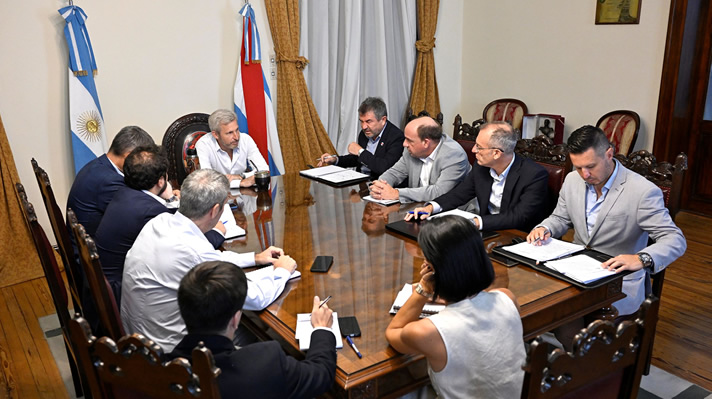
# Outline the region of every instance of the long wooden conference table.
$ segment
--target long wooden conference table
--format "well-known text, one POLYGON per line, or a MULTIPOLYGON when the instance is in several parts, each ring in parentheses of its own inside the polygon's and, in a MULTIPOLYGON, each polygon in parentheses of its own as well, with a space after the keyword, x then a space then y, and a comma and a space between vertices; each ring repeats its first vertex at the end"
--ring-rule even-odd
MULTIPOLYGON (((391 348, 385 338, 385 330, 393 316, 388 313, 397 293, 407 283, 418 281, 423 255, 415 241, 386 231, 385 224, 403 218, 416 204, 393 205, 386 207, 360 199, 367 194, 365 184, 336 188, 292 174, 272 178, 268 191, 233 190, 237 207, 234 213, 238 222, 247 232, 246 236, 225 244, 226 249, 242 252, 261 251, 269 245, 277 245, 295 259, 303 276, 288 283, 282 295, 263 312, 246 312, 242 322, 260 338, 279 340, 287 352, 299 358, 304 358, 295 338, 296 314, 310 312, 314 295, 324 298, 333 295, 328 306, 341 316, 356 316, 363 335, 353 340, 363 355, 361 360, 344 340, 344 348, 337 351, 336 381, 328 395, 332 397, 396 397, 429 383, 425 359, 418 355, 403 355, 391 348), (309 269, 316 255, 330 255, 334 257, 333 265, 327 273, 311 273, 309 269)), ((621 278, 596 288, 585 290, 521 265, 508 268, 493 261, 496 277, 493 287, 508 287, 519 299, 525 341, 609 304, 624 297, 621 291, 621 278)), ((489 251, 494 246, 511 243, 512 237, 525 235, 522 231, 508 230, 485 242, 489 251)))

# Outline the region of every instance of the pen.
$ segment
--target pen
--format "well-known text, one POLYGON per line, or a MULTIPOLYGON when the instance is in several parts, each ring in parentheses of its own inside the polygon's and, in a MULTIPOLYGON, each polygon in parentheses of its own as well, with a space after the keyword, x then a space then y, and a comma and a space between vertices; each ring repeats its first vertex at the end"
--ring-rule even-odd
POLYGON ((360 360, 362 357, 362 355, 354 343, 350 336, 347 335, 346 338, 348 343, 356 353, 360 360))
POLYGON ((319 308, 320 308, 328 302, 332 297, 330 294, 328 297, 327 297, 320 303, 319 308))
MULTIPOLYGON (((335 158, 339 156, 335 155, 328 155, 324 157, 323 157, 324 159, 329 158, 335 158)), ((322 158, 320 158, 315 159, 318 161, 322 160, 322 158)))
MULTIPOLYGON (((420 211, 418 212, 418 216, 424 215, 429 213, 428 212, 420 211)), ((415 214, 415 212, 413 211, 408 211, 409 214, 415 214)))
POLYGON ((228 222, 226 221, 228 220, 224 221, 221 223, 225 225, 227 223, 228 222))

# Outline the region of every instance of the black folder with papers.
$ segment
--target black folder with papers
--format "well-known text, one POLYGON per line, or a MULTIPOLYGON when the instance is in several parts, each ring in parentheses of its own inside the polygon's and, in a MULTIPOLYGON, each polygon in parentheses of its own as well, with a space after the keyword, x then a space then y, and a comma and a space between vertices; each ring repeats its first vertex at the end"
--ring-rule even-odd
POLYGON ((343 187, 369 180, 369 175, 364 174, 351 169, 347 169, 333 165, 320 167, 311 169, 303 170, 299 172, 301 176, 309 178, 335 187, 343 187))
MULTIPOLYGON (((425 223, 427 221, 419 222, 408 221, 402 220, 398 220, 398 221, 386 224, 386 229, 392 232, 399 234, 417 241, 417 237, 419 232, 421 223, 425 223)), ((483 240, 491 238, 500 234, 492 231, 480 231, 483 240)))
MULTIPOLYGON (((609 275, 592 281, 586 282, 579 281, 551 268, 546 266, 546 262, 538 262, 534 259, 518 255, 505 249, 508 245, 494 247, 492 251, 497 254, 517 261, 545 274, 555 277, 583 289, 594 288, 608 283, 609 282, 631 273, 631 271, 626 271, 609 275)), ((612 256, 593 249, 585 248, 584 249, 565 256, 561 259, 569 258, 580 255, 585 255, 601 263, 611 258, 612 256)))

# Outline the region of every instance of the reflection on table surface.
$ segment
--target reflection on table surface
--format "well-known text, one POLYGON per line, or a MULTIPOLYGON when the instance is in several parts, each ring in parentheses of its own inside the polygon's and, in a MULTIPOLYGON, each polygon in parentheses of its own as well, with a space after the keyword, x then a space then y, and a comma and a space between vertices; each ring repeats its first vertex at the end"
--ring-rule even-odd
MULTIPOLYGON (((406 282, 418 281, 423 255, 416 242, 385 231, 386 223, 402 219, 417 204, 403 204, 386 207, 361 200, 368 192, 365 184, 337 189, 302 177, 295 173, 279 177, 273 177, 268 191, 240 190, 232 199, 238 206, 234 213, 238 224, 247 231, 246 237, 225 244, 226 248, 237 252, 260 251, 270 245, 280 246, 296 260, 303 277, 289 283, 284 292, 267 310, 246 316, 261 328, 269 327, 272 338, 276 334, 292 349, 299 347, 294 338, 297 313, 310 313, 313 295, 324 297, 332 295, 329 306, 341 316, 356 316, 363 336, 353 339, 364 357, 360 360, 348 346, 338 351, 337 380, 344 389, 400 368, 416 361, 422 361, 422 357, 400 355, 389 346, 385 338, 385 330, 392 317, 388 312, 397 293, 406 282), (311 273, 309 269, 316 255, 330 255, 334 257, 333 265, 327 273, 311 273)), ((493 261, 496 276, 493 287, 507 287, 518 297, 526 339, 608 304, 620 298, 620 280, 595 289, 585 291, 521 265, 509 268, 493 261)), ((508 230, 485 242, 488 250, 498 245, 509 244, 514 236, 525 236, 523 232, 508 230)))

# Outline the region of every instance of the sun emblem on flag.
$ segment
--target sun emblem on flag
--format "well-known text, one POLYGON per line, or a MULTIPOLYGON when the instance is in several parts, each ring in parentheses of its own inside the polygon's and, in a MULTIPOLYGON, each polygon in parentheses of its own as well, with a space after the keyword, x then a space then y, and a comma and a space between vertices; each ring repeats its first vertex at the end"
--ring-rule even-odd
POLYGON ((77 133, 86 141, 100 141, 101 118, 97 110, 90 110, 81 114, 77 119, 77 125, 76 123, 77 133))

